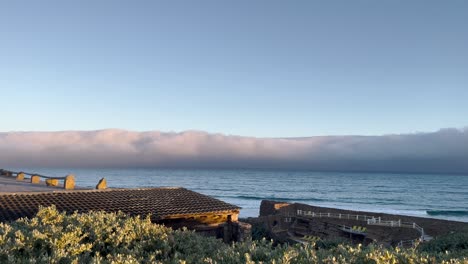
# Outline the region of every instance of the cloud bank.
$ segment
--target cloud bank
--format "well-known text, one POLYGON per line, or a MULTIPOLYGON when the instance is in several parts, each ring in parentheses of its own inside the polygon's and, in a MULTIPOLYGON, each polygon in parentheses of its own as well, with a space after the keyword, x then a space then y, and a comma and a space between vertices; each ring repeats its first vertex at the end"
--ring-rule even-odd
POLYGON ((299 138, 262 138, 231 136, 195 131, 189 131, 178 133, 165 133, 156 131, 144 132, 136 132, 117 130, 46 132, 14 132, 0 133, 0 168, 19 167, 105 167, 122 168, 126 167, 197 168, 263 168, 286 169, 303 169, 323 171, 357 171, 453 173, 468 173, 468 128, 463 129, 444 129, 431 133, 423 133, 376 136, 330 136, 299 138))

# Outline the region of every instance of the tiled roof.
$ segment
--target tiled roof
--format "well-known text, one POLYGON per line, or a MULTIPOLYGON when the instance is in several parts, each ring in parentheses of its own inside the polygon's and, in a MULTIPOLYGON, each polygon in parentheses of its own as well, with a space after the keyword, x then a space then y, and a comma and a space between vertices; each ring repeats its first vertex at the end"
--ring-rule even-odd
POLYGON ((59 211, 66 211, 70 213, 75 211, 84 212, 101 210, 112 212, 121 211, 130 215, 140 215, 145 216, 151 213, 153 221, 170 218, 176 218, 180 216, 195 215, 203 213, 237 211, 241 208, 205 195, 182 188, 148 188, 146 189, 116 189, 60 192, 27 193, 5 194, 0 194, 0 221, 12 221, 22 217, 33 217, 37 212, 40 205, 45 206, 49 206, 54 204, 59 211))

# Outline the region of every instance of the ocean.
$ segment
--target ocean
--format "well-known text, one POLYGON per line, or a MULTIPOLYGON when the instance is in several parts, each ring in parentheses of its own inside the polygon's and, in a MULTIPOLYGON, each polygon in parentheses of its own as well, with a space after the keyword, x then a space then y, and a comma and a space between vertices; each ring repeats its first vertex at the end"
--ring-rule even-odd
POLYGON ((100 178, 105 177, 109 187, 145 187, 178 186, 202 193, 242 207, 240 217, 258 216, 261 199, 266 199, 291 202, 296 202, 320 206, 363 211, 397 214, 453 220, 468 222, 468 175, 416 174, 323 172, 280 170, 186 170, 164 169, 43 169, 33 168, 29 169, 7 168, 14 170, 21 170, 53 176, 63 176, 70 173, 75 175, 78 186, 94 188, 100 178))

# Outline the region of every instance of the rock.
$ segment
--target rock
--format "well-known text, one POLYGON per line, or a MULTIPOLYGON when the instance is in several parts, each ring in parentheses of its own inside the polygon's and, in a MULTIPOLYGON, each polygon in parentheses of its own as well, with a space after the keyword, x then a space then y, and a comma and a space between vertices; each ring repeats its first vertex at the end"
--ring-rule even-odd
POLYGON ((102 189, 106 189, 107 187, 107 183, 105 178, 102 178, 102 180, 101 178, 96 186, 96 189, 100 190, 102 189))

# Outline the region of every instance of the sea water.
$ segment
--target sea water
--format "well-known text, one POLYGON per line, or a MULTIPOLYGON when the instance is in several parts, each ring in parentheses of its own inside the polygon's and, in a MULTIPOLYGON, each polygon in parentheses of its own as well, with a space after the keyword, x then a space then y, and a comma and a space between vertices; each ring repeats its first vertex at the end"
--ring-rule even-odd
POLYGON ((408 215, 461 221, 468 222, 468 175, 416 174, 323 172, 279 170, 185 170, 163 169, 50 169, 30 168, 29 171, 46 175, 57 176, 63 176, 70 173, 76 176, 77 185, 94 188, 100 178, 105 177, 109 187, 122 188, 145 187, 178 186, 202 193, 242 207, 240 217, 258 216, 261 199, 267 199, 272 200, 303 203, 312 205, 345 209, 408 215))

